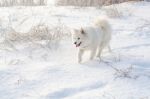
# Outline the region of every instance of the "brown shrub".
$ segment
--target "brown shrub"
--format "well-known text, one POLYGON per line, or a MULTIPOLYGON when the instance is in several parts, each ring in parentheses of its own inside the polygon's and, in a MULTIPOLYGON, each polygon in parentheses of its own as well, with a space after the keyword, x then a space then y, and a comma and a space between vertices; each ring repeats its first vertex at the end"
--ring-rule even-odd
POLYGON ((144 1, 142 0, 57 0, 56 3, 57 5, 66 6, 96 6, 109 5, 119 3, 130 1, 144 1))

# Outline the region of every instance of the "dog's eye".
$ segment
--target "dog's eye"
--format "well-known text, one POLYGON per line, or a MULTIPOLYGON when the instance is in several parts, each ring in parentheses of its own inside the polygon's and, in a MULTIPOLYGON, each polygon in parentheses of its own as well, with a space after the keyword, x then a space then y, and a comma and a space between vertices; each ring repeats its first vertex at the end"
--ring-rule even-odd
POLYGON ((76 38, 79 40, 81 38, 76 38))

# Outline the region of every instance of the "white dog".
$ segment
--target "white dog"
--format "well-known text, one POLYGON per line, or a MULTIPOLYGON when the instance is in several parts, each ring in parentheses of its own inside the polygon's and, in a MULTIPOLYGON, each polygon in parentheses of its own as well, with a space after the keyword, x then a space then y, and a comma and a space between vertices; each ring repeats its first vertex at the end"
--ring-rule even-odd
POLYGON ((80 29, 74 29, 72 33, 72 38, 73 42, 76 46, 77 47, 79 48, 78 57, 78 62, 80 63, 82 60, 82 56, 85 51, 89 50, 91 51, 90 60, 92 60, 97 53, 97 58, 98 56, 101 60, 101 54, 104 48, 107 47, 108 47, 109 51, 111 51, 109 43, 110 43, 111 37, 111 28, 108 22, 105 18, 98 18, 94 23, 94 25, 87 27, 83 27, 80 29))

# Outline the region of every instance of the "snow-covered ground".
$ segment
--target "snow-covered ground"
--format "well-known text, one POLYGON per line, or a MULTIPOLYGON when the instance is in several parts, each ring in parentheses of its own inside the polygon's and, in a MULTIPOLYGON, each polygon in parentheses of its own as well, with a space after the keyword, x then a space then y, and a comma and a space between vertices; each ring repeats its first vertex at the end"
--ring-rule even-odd
MULTIPOLYGON (((0 29, 1 33, 0 44, 0 98, 3 99, 150 99, 150 2, 131 2, 120 4, 114 6, 118 9, 116 17, 110 18, 110 23, 113 29, 113 36, 111 41, 112 53, 108 53, 107 51, 103 53, 103 62, 101 62, 96 58, 92 61, 88 61, 88 55, 84 55, 84 61, 81 65, 77 63, 77 50, 72 43, 70 37, 66 37, 59 43, 57 48, 50 48, 45 45, 40 43, 22 42, 12 42, 13 44, 8 43, 4 43, 4 34, 2 33, 9 31, 9 27, 13 27, 17 32, 25 33, 29 31, 31 27, 41 22, 47 24, 50 28, 50 26, 54 26, 59 24, 58 19, 64 25, 70 28, 74 27, 78 27, 90 24, 90 23, 95 17, 106 14, 110 11, 112 11, 112 6, 105 7, 101 9, 96 8, 52 7, 47 6, 43 7, 16 7, 0 8, 0 29)), ((68 35, 71 32, 67 31, 68 35)))

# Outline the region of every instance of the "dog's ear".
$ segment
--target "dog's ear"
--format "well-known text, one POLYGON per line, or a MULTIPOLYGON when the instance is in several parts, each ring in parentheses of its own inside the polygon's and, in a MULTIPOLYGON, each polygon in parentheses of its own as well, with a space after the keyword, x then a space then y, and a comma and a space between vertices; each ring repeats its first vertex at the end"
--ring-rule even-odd
POLYGON ((85 32, 81 26, 81 31, 80 29, 81 34, 85 34, 85 32))

